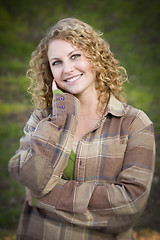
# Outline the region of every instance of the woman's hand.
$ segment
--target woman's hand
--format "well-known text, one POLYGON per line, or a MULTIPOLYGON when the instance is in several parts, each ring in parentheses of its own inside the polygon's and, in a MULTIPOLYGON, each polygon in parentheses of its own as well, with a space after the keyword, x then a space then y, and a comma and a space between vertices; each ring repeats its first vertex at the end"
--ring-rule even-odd
POLYGON ((56 80, 53 80, 52 85, 52 89, 53 93, 57 88, 58 90, 58 87, 55 81, 56 80))
POLYGON ((32 206, 32 197, 29 189, 27 187, 25 188, 26 200, 29 206, 32 206))
POLYGON ((53 78, 52 87, 53 95, 57 93, 63 94, 64 92, 58 88, 58 86, 54 79, 53 78))

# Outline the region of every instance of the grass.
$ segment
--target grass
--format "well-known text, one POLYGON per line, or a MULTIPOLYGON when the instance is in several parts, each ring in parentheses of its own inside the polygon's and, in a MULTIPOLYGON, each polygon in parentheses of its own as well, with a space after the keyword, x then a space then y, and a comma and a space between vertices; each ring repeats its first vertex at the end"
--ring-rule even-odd
MULTIPOLYGON (((19 73, 17 77, 14 71, 14 74, 1 75, 0 80, 0 86, 1 84, 0 93, 1 98, 0 103, 0 142, 1 140, 0 149, 1 162, 0 167, 0 184, 1 192, 0 204, 1 208, 0 221, 0 230, 1 228, 0 237, 2 240, 4 235, 10 237, 10 233, 7 233, 8 231, 16 229, 21 210, 24 197, 24 187, 11 178, 8 171, 8 162, 11 157, 19 147, 19 140, 23 134, 23 129, 24 125, 28 118, 32 109, 32 107, 29 100, 29 96, 27 92, 28 85, 28 81, 24 76, 19 73)), ((12 240, 14 236, 11 231, 12 240)))
POLYGON ((0 125, 0 131, 1 141, 0 149, 1 155, 0 176, 0 187, 2 192, 0 200, 1 209, 0 220, 0 225, 2 229, 7 229, 9 225, 9 229, 16 228, 17 223, 19 216, 22 203, 22 199, 24 194, 24 187, 14 181, 10 176, 8 172, 8 161, 11 156, 15 150, 15 149, 19 149, 18 148, 19 143, 18 142, 21 135, 22 137, 22 124, 18 124, 12 122, 8 124, 2 123, 0 125))
POLYGON ((0 116, 5 116, 10 114, 10 113, 14 114, 18 114, 20 112, 28 110, 29 106, 27 104, 15 103, 11 104, 7 103, 4 103, 0 105, 0 111, 2 115, 0 116))

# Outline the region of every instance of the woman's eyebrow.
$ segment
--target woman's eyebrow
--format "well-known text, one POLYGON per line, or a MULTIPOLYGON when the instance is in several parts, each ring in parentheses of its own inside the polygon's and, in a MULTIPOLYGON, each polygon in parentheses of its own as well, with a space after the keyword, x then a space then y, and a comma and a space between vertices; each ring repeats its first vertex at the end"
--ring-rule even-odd
MULTIPOLYGON (((54 60, 59 60, 61 58, 55 57, 51 57, 53 58, 49 59, 49 61, 54 60)), ((68 52, 68 56, 72 55, 74 52, 79 51, 76 49, 74 50, 69 53, 68 52)))
POLYGON ((68 56, 72 55, 75 51, 79 51, 76 49, 72 51, 68 54, 68 56))

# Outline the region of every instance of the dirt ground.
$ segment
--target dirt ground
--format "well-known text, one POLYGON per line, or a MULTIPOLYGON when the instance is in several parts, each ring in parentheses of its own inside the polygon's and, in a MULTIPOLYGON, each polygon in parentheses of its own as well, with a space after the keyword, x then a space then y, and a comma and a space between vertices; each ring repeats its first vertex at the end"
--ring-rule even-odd
MULTIPOLYGON (((133 237, 134 235, 134 240, 160 240, 160 233, 159 233, 156 231, 144 230, 142 230, 137 232, 135 231, 134 230, 133 237)), ((3 235, 3 236, 0 237, 0 240, 16 240, 16 235, 14 234, 9 235, 7 234, 8 236, 3 235)))
POLYGON ((135 240, 160 240, 160 233, 159 233, 155 231, 141 230, 143 231, 138 232, 134 232, 134 236, 133 234, 135 240))

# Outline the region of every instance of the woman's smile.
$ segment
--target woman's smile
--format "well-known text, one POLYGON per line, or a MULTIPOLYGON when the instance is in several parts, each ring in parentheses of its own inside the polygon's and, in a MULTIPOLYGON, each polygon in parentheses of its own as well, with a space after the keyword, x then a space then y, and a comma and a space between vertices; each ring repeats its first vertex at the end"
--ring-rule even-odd
POLYGON ((64 81, 70 84, 74 84, 77 80, 81 80, 80 79, 83 75, 84 74, 79 74, 79 75, 66 78, 65 80, 64 78, 64 81))

